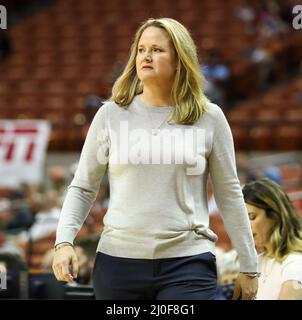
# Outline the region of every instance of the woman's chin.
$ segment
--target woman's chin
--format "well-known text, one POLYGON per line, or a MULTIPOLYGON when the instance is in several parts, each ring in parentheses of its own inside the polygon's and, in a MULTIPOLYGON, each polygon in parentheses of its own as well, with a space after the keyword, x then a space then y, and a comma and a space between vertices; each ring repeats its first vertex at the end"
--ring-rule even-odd
POLYGON ((146 82, 147 81, 156 79, 156 76, 150 72, 146 72, 143 74, 139 76, 141 77, 139 77, 142 82, 146 82))
POLYGON ((261 253, 265 251, 265 249, 263 245, 264 244, 259 244, 255 243, 256 251, 259 253, 261 253))

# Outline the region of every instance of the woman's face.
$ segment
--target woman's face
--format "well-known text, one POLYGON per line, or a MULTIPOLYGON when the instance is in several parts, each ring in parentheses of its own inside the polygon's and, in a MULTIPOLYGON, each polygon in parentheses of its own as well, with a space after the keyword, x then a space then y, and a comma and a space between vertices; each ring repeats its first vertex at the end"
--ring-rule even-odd
POLYGON ((256 247, 260 250, 264 248, 267 249, 270 245, 268 241, 268 236, 269 232, 273 226, 274 225, 274 221, 272 219, 268 218, 266 214, 264 209, 260 208, 257 207, 246 203, 246 205, 248 212, 249 218, 251 225, 253 235, 256 247))
POLYGON ((151 26, 145 29, 142 34, 138 44, 138 49, 136 57, 136 67, 138 78, 145 84, 156 84, 163 86, 172 86, 177 66, 177 59, 175 50, 166 31, 160 28, 151 26))

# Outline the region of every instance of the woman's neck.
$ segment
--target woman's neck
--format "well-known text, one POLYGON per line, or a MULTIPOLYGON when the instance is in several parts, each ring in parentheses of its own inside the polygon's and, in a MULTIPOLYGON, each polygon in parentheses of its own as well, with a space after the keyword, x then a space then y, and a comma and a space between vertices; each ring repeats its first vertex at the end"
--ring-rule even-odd
POLYGON ((270 255, 270 254, 272 251, 272 245, 269 243, 265 243, 267 244, 263 245, 263 251, 264 251, 266 255, 270 255))
POLYGON ((163 91, 164 90, 151 90, 148 88, 144 88, 143 92, 140 96, 141 100, 145 103, 153 106, 164 107, 168 106, 172 106, 173 104, 171 97, 171 91, 167 92, 167 90, 163 91))

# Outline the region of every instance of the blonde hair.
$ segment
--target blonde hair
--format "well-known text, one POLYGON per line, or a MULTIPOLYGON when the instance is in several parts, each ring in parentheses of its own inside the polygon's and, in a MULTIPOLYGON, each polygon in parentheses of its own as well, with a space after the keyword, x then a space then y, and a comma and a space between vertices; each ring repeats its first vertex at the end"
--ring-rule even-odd
POLYGON ((271 219, 275 222, 272 227, 267 236, 268 241, 271 245, 271 249, 265 253, 267 256, 274 258, 281 263, 291 252, 302 252, 302 231, 301 222, 288 196, 277 183, 267 178, 263 178, 258 180, 250 182, 250 183, 244 186, 243 191, 245 202, 249 204, 265 210, 267 218, 271 219))
POLYGON ((171 97, 175 106, 169 120, 172 120, 179 124, 193 124, 199 119, 206 110, 206 104, 208 101, 203 91, 205 79, 201 73, 198 60, 196 47, 192 38, 189 32, 182 24, 175 20, 170 18, 153 19, 152 18, 143 23, 136 33, 131 49, 129 59, 121 75, 114 84, 112 90, 112 95, 110 99, 122 107, 126 107, 131 103, 135 96, 143 92, 143 84, 137 76, 136 67, 136 58, 139 41, 144 30, 149 27, 152 26, 164 29, 168 34, 171 40, 178 58, 178 64, 171 93, 171 97))

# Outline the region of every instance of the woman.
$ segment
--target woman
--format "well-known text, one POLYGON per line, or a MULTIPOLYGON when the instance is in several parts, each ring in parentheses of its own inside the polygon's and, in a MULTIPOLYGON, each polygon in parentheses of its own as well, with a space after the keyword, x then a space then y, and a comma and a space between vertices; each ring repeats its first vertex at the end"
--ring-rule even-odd
POLYGON ((203 78, 200 72, 195 45, 186 28, 174 19, 149 19, 137 31, 128 62, 122 74, 114 85, 111 99, 100 108, 91 125, 81 155, 79 165, 66 197, 57 231, 56 250, 53 265, 54 272, 58 280, 72 281, 72 276, 68 274, 68 266, 71 262, 76 277, 78 267, 72 244, 96 196, 104 172, 108 169, 110 188, 110 203, 104 219, 104 228, 99 242, 93 275, 94 288, 97 299, 213 299, 216 293, 217 281, 215 258, 215 247, 216 235, 209 229, 206 184, 210 172, 218 204, 223 212, 226 225, 232 240, 239 253, 242 273, 238 276, 238 296, 241 290, 243 299, 253 299, 257 289, 257 258, 247 214, 237 176, 231 132, 221 109, 207 100, 202 91, 203 78))
POLYGON ((258 300, 295 299, 302 300, 302 228, 298 217, 287 195, 278 184, 267 178, 263 178, 252 182, 244 186, 243 191, 244 197, 249 215, 251 225, 256 246, 261 253, 259 257, 259 270, 261 273, 259 280, 259 288, 257 296, 258 300))

